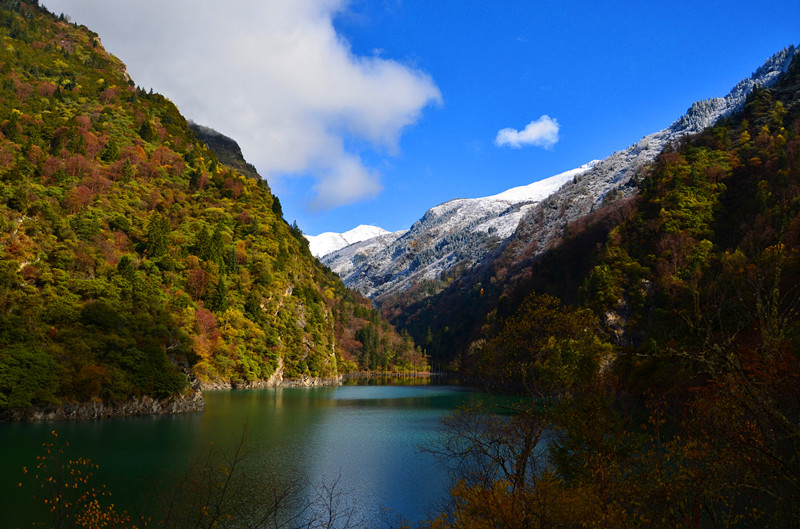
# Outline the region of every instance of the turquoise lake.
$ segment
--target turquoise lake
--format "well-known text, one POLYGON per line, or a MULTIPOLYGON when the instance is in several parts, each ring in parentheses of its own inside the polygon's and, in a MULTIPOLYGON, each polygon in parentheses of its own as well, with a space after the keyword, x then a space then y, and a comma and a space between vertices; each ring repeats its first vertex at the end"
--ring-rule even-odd
POLYGON ((418 447, 437 435, 440 418, 460 406, 483 397, 479 394, 454 385, 346 385, 334 387, 220 391, 205 392, 206 412, 195 414, 121 418, 95 422, 56 422, 25 424, 0 424, 0 512, 6 513, 0 527, 28 527, 33 515, 29 487, 18 488, 24 464, 31 468, 43 442, 52 440, 51 431, 56 430, 59 442, 69 441, 68 457, 87 457, 100 466, 96 476, 111 489, 115 503, 131 512, 140 509, 144 498, 162 493, 170 477, 182 474, 192 460, 213 446, 224 452, 232 450, 246 430, 246 463, 253 474, 268 472, 287 480, 330 483, 339 478, 338 485, 367 521, 378 522, 382 508, 413 521, 423 519, 447 493, 450 478, 441 464, 418 447))

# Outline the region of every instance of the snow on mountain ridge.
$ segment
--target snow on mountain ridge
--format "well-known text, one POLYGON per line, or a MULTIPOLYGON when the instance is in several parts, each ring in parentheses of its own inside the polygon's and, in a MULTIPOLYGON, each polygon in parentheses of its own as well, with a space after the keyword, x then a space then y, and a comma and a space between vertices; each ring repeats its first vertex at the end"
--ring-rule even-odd
POLYGON ((568 181, 592 168, 598 160, 593 161, 576 168, 533 183, 528 185, 515 187, 493 196, 486 197, 478 200, 505 200, 511 202, 539 201, 550 195, 568 181))
POLYGON ((611 196, 627 196, 636 192, 635 179, 639 170, 653 161, 667 144, 687 134, 703 130, 722 117, 741 109, 752 88, 771 85, 787 68, 792 59, 800 50, 790 46, 770 58, 751 77, 740 82, 723 98, 714 98, 694 103, 685 114, 668 127, 645 137, 637 143, 606 158, 529 185, 511 189, 493 196, 476 199, 455 199, 430 209, 406 232, 384 235, 343 248, 323 257, 323 261, 342 277, 346 285, 376 300, 402 292, 420 281, 443 279, 452 275, 454 267, 471 268, 507 241, 517 239, 516 251, 544 252, 561 238, 568 223, 593 211, 611 196))
POLYGON ((314 236, 306 235, 312 255, 319 258, 346 246, 389 233, 387 230, 376 226, 366 225, 360 225, 344 233, 327 232, 314 236))
POLYGON ((717 97, 699 101, 692 104, 685 114, 671 125, 668 130, 679 131, 686 133, 692 133, 699 132, 716 122, 719 118, 742 109, 746 99, 754 88, 768 86, 775 82, 780 75, 787 70, 793 58, 800 50, 792 45, 773 55, 749 77, 738 82, 725 97, 717 97))
POLYGON ((396 232, 390 236, 386 234, 339 249, 320 259, 343 278, 344 282, 369 296, 375 296, 400 291, 421 280, 435 280, 444 272, 459 264, 471 266, 515 232, 521 218, 529 208, 578 175, 592 168, 595 162, 591 162, 580 167, 528 185, 511 189, 497 195, 474 199, 455 199, 431 208, 406 232, 396 232))
POLYGON ((747 98, 754 88, 768 86, 775 82, 781 74, 787 70, 794 56, 800 54, 800 48, 790 46, 770 57, 752 76, 737 83, 725 97, 717 97, 693 103, 686 113, 665 129, 646 136, 637 143, 598 162, 592 168, 566 184, 546 200, 528 211, 521 220, 519 230, 511 237, 521 243, 516 245, 518 253, 534 247, 536 253, 545 251, 559 240, 568 223, 589 213, 603 204, 612 193, 617 197, 629 196, 637 192, 635 179, 640 169, 654 161, 667 144, 675 141, 688 134, 699 132, 712 125, 719 119, 742 109, 747 98))

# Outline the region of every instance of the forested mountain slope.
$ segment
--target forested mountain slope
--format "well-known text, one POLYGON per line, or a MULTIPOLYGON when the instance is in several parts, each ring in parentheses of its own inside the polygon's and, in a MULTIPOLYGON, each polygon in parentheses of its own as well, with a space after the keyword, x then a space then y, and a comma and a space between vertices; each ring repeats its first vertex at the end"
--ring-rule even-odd
POLYGON ((737 84, 726 97, 697 102, 679 119, 668 128, 648 136, 636 144, 596 163, 539 203, 526 210, 516 230, 496 252, 434 296, 425 293, 429 288, 423 284, 395 296, 381 299, 383 314, 401 328, 405 328, 434 355, 443 361, 465 351, 472 341, 480 339, 482 327, 496 325, 498 315, 502 317, 519 304, 528 291, 550 292, 570 303, 577 302, 577 288, 591 269, 591 252, 604 241, 608 231, 630 214, 639 190, 638 181, 663 149, 677 144, 688 134, 699 132, 724 116, 743 109, 748 96, 752 91, 775 83, 798 55, 798 48, 789 46, 769 59, 748 78, 737 84), (447 307, 460 307, 452 314, 447 307))
POLYGON ((86 401, 120 402, 138 396, 166 397, 188 391, 190 380, 246 384, 272 377, 335 376, 343 370, 420 363, 416 350, 381 320, 366 300, 347 290, 338 278, 313 258, 301 233, 283 220, 279 203, 262 179, 248 177, 223 163, 195 134, 174 105, 162 96, 136 88, 121 62, 103 49, 97 35, 51 14, 33 2, 10 0, 0 3, 0 329, 0 409, 86 401))
POLYGON ((537 258, 524 262, 499 261, 469 293, 466 307, 481 303, 480 298, 490 298, 477 337, 486 339, 496 335, 530 293, 554 295, 568 305, 590 307, 619 351, 640 355, 639 367, 664 354, 680 351, 687 359, 701 359, 710 351, 733 350, 752 353, 769 347, 795 358, 800 347, 800 129, 800 59, 795 59, 787 73, 772 87, 753 91, 742 111, 662 152, 652 165, 642 169, 639 195, 612 204, 577 223, 570 224, 565 241, 537 258), (486 287, 483 295, 473 290, 486 287))
POLYGON ((584 286, 586 299, 605 319, 621 346, 649 352, 681 351, 696 357, 713 350, 730 350, 749 355, 763 355, 764 361, 796 362, 800 343, 800 200, 800 61, 796 57, 786 75, 770 88, 755 90, 740 113, 662 153, 641 182, 641 197, 632 216, 612 232, 584 286))
POLYGON ((465 282, 475 281, 469 277, 485 275, 481 262, 495 260, 529 260, 561 242, 566 226, 618 199, 636 193, 636 172, 652 162, 665 146, 687 134, 699 132, 721 117, 741 109, 747 96, 754 87, 768 86, 784 72, 798 50, 792 45, 771 57, 749 77, 736 84, 727 95, 696 102, 673 124, 602 160, 590 162, 573 170, 492 196, 474 199, 456 199, 429 209, 406 233, 377 237, 320 256, 322 261, 341 276, 347 285, 370 297, 394 323, 411 328, 418 340, 425 337, 427 322, 438 319, 442 324, 432 323, 435 335, 448 327, 456 341, 464 342, 463 332, 453 332, 456 326, 463 329, 463 320, 444 323, 441 316, 448 306, 438 306, 436 297, 441 291, 446 298, 463 287, 464 281, 456 288, 451 283, 464 277, 465 282))
POLYGON ((485 463, 475 478, 469 475, 452 490, 454 509, 438 518, 441 527, 686 527, 789 528, 800 524, 800 199, 800 56, 796 56, 785 75, 768 88, 755 89, 738 113, 668 147, 637 175, 639 193, 569 225, 564 241, 521 266, 511 260, 482 277, 488 281, 466 292, 459 306, 454 295, 436 300, 462 317, 485 317, 484 324, 457 359, 461 373, 492 388, 531 396, 507 428, 466 414, 450 421, 445 454, 485 463), (533 455, 546 450, 546 460, 533 455))

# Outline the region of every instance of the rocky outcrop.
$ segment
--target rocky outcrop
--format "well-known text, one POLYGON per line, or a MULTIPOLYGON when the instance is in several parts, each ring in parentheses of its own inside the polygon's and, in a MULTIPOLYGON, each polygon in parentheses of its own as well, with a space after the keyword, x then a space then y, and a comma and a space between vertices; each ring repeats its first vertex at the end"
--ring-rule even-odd
POLYGON ((217 156, 221 162, 240 171, 243 174, 257 180, 262 180, 266 185, 266 180, 261 177, 254 166, 245 160, 240 147, 236 141, 231 138, 224 135, 213 129, 189 121, 190 128, 194 131, 198 138, 205 143, 217 156))
POLYGON ((146 396, 132 399, 119 403, 106 403, 99 401, 27 408, 9 409, 0 411, 0 421, 12 422, 29 421, 84 420, 98 420, 121 416, 178 414, 183 413, 202 412, 206 406, 201 391, 194 390, 184 395, 162 399, 156 399, 146 396))
POLYGON ((342 375, 331 377, 315 377, 305 376, 295 379, 279 379, 274 376, 267 380, 240 381, 232 380, 217 380, 202 384, 203 390, 220 390, 243 389, 263 389, 281 387, 312 387, 338 385, 344 380, 342 375))
POLYGON ((304 376, 298 379, 285 379, 280 382, 280 387, 314 387, 325 386, 340 385, 343 381, 343 376, 339 375, 334 377, 314 377, 304 376))
POLYGON ((278 366, 273 374, 266 380, 261 379, 249 381, 233 380, 217 380, 200 383, 200 387, 204 390, 256 389, 262 389, 280 387, 309 387, 338 385, 342 383, 343 377, 342 375, 331 377, 312 377, 305 375, 299 378, 293 379, 284 379, 283 375, 284 371, 283 359, 279 359, 278 366))

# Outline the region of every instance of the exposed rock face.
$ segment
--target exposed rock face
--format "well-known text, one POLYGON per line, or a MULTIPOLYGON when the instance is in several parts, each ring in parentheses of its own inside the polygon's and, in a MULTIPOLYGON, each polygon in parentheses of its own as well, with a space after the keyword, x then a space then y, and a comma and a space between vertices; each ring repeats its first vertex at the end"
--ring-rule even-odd
POLYGON ((341 375, 334 377, 316 377, 304 376, 298 379, 277 379, 272 376, 269 380, 239 381, 216 381, 202 385, 204 390, 256 389, 263 389, 281 387, 313 387, 338 385, 342 383, 344 377, 341 375))
POLYGON ((314 387, 325 386, 340 385, 344 379, 342 375, 335 377, 312 377, 304 376, 298 379, 286 379, 280 382, 280 387, 314 387))
POLYGON ((0 420, 5 421, 42 421, 65 420, 97 420, 120 416, 171 414, 198 412, 204 411, 205 405, 201 391, 192 391, 186 395, 164 399, 156 399, 149 397, 135 398, 121 403, 111 404, 100 402, 95 402, 54 406, 4 410, 0 420))
POLYGON ((266 184, 266 180, 261 177, 254 166, 246 161, 238 144, 235 140, 213 129, 191 122, 189 123, 190 128, 197 134, 198 138, 206 144, 217 156, 221 162, 240 171, 243 174, 255 179, 262 179, 266 184))
POLYGON ((280 387, 311 387, 337 385, 341 384, 343 379, 342 375, 331 377, 317 377, 303 376, 298 379, 283 379, 284 365, 281 358, 275 371, 269 379, 265 380, 243 381, 221 380, 200 384, 203 390, 249 389, 262 389, 280 387))

